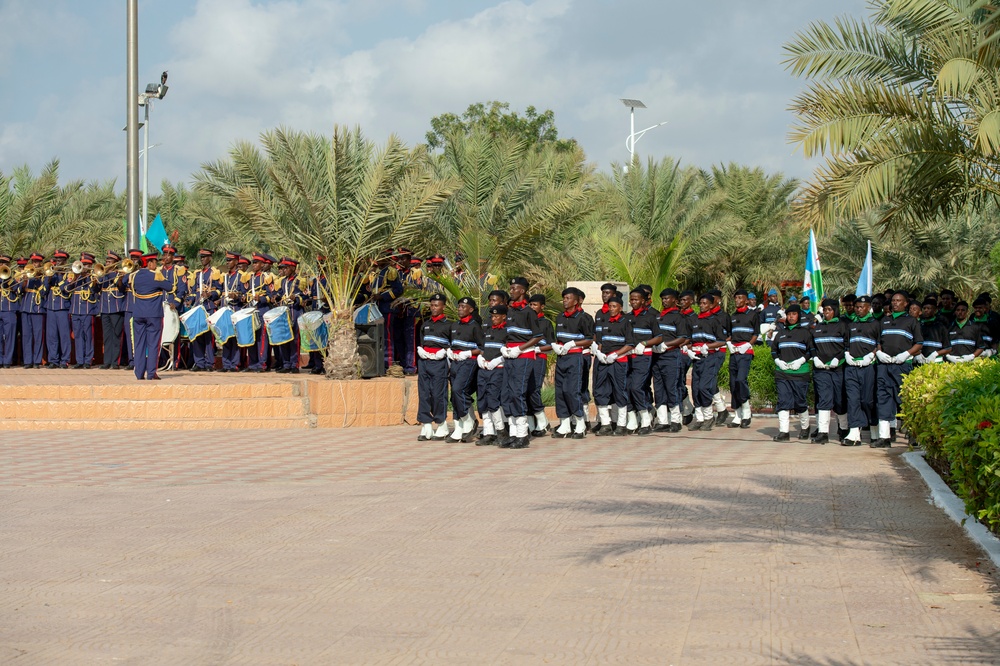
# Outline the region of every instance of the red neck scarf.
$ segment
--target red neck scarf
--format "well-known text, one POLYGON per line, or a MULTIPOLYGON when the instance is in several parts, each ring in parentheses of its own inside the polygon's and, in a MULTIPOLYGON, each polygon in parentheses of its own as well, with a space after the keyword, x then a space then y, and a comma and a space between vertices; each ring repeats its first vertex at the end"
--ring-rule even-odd
POLYGON ((583 309, 578 306, 572 310, 566 311, 564 311, 564 316, 568 317, 572 317, 576 315, 578 313, 582 311, 582 310, 583 309))
POLYGON ((601 308, 601 312, 605 314, 609 312, 609 307, 607 303, 604 303, 601 308))
POLYGON ((703 319, 711 316, 719 312, 720 308, 716 306, 705 312, 698 313, 698 319, 703 319))
POLYGON ((748 311, 749 307, 747 306, 748 307, 737 308, 736 312, 741 314, 744 313, 748 311))
POLYGON ((527 301, 522 299, 522 300, 510 303, 509 307, 517 309, 524 309, 527 305, 527 301))
POLYGON ((644 307, 640 307, 642 308, 632 310, 632 315, 634 316, 638 316, 645 312, 646 308, 644 307))
POLYGON ((501 329, 505 328, 505 326, 506 322, 504 321, 498 326, 493 326, 491 327, 495 330, 497 329, 501 329))
POLYGON ((542 313, 537 313, 537 318, 540 319, 544 318, 544 312, 540 312, 542 313))
POLYGON ((460 322, 464 324, 468 323, 473 319, 473 315, 468 315, 468 316, 460 318, 460 322))
POLYGON ((673 307, 669 308, 666 308, 661 311, 660 315, 661 317, 666 315, 671 312, 675 311, 679 311, 677 307, 673 307))
POLYGON ((431 320, 436 323, 441 321, 445 319, 446 315, 445 314, 441 314, 441 315, 431 317, 431 320))
POLYGON ((612 322, 616 322, 620 320, 622 315, 619 313, 620 314, 610 317, 608 321, 614 323, 612 322))
POLYGON ((690 307, 686 309, 681 311, 681 315, 688 316, 694 312, 693 310, 694 309, 690 307))

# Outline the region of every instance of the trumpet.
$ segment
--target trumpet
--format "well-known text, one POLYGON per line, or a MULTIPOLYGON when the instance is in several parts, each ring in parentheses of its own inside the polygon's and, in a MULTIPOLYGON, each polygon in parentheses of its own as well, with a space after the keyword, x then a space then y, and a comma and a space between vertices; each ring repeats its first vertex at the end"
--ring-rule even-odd
POLYGON ((91 271, 92 275, 95 280, 102 278, 110 269, 113 264, 107 266, 97 263, 92 266, 91 271))
MULTIPOLYGON (((71 270, 72 267, 61 265, 59 266, 55 265, 51 262, 46 262, 42 267, 42 272, 45 277, 52 277, 58 274, 65 273, 71 270)), ((81 264, 81 272, 82 270, 82 262, 81 264)), ((79 261, 74 263, 80 263, 79 261)))
POLYGON ((121 263, 120 271, 123 273, 128 274, 132 272, 136 269, 136 263, 132 260, 128 259, 124 259, 121 263))
POLYGON ((9 266, 2 266, 0 269, 0 282, 5 282, 9 280, 13 275, 13 274, 9 266))
POLYGON ((84 264, 79 260, 72 262, 70 269, 75 275, 80 275, 84 272, 85 268, 84 264))

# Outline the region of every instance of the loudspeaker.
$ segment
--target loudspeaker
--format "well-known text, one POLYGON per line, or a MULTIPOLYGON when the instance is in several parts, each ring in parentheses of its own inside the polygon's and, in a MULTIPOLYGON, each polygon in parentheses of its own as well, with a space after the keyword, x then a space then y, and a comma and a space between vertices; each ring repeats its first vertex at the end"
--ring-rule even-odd
POLYGON ((376 321, 368 324, 355 324, 357 339, 358 352, 361 358, 361 378, 371 378, 385 376, 385 347, 386 343, 383 318, 376 321))

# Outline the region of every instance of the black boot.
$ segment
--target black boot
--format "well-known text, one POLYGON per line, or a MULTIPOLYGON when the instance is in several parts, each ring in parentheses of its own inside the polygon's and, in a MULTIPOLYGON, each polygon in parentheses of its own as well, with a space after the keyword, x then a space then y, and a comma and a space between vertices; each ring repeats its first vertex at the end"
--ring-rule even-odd
POLYGON ((813 439, 814 444, 825 444, 829 442, 829 438, 827 433, 818 433, 813 439))
POLYGON ((773 441, 778 442, 786 442, 790 441, 790 434, 787 432, 780 432, 772 438, 773 441))

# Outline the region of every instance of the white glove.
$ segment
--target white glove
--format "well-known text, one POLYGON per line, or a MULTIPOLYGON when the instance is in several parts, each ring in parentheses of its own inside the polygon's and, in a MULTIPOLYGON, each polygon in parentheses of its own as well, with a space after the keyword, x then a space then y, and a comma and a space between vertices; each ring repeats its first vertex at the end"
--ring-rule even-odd
POLYGON ((911 359, 912 355, 908 351, 904 351, 899 354, 893 357, 893 362, 897 364, 902 364, 911 359))
POLYGON ((960 358, 964 359, 963 360, 963 362, 970 362, 975 360, 976 358, 975 354, 968 354, 960 358))
POLYGON ((501 367, 504 359, 503 356, 498 356, 487 364, 487 368, 490 370, 494 370, 498 367, 501 367))
POLYGON ((564 345, 557 342, 552 342, 551 348, 554 353, 558 355, 562 355, 566 353, 564 350, 564 345))
POLYGON ((929 363, 938 362, 939 360, 939 352, 935 351, 924 356, 925 362, 929 363))
POLYGON ((750 342, 745 342, 735 346, 737 353, 742 354, 746 354, 752 350, 752 346, 750 342))
POLYGON ((701 356, 707 356, 710 352, 709 348, 708 348, 707 344, 702 346, 698 350, 701 356))
POLYGON ((521 350, 519 346, 515 346, 511 347, 506 347, 507 351, 507 358, 511 359, 515 359, 519 357, 521 353, 521 350))
POLYGON ((459 361, 463 361, 472 358, 472 350, 463 350, 455 355, 455 360, 459 361))
POLYGON ((840 364, 840 359, 839 357, 835 357, 825 366, 829 369, 837 368, 840 364))
POLYGON ((997 351, 991 348, 988 348, 984 350, 983 351, 980 356, 982 358, 989 358, 995 355, 997 351))
POLYGON ((689 359, 693 360, 697 358, 697 354, 693 350, 688 347, 683 347, 682 350, 685 355, 689 357, 689 359))
POLYGON ((441 360, 445 359, 448 350, 445 349, 441 349, 432 355, 433 360, 441 360))
POLYGON ((457 353, 453 351, 449 348, 446 353, 446 357, 450 360, 457 360, 457 353))
POLYGON ((946 360, 951 363, 957 363, 962 362, 958 359, 962 358, 949 354, 948 353, 945 357, 946 360))
POLYGON ((665 353, 667 350, 667 345, 665 342, 661 342, 652 348, 655 353, 665 353))
POLYGON ((636 344, 633 350, 634 355, 643 355, 646 349, 645 344, 641 342, 636 344))
POLYGON ((479 368, 483 369, 487 369, 487 362, 482 354, 477 357, 477 364, 479 368))
POLYGON ((812 361, 814 366, 818 369, 825 369, 829 367, 818 357, 813 357, 812 361))
POLYGON ((800 369, 807 361, 806 357, 802 357, 791 362, 787 363, 788 370, 794 371, 800 369))
POLYGON ((789 369, 788 364, 781 359, 776 357, 775 362, 776 366, 783 371, 787 371, 789 369))
POLYGON ((736 348, 730 341, 726 341, 726 346, 730 354, 735 354, 737 353, 736 348))
POLYGON ((849 351, 845 351, 844 356, 845 361, 850 365, 853 366, 857 366, 857 365, 849 351))
POLYGON ((419 346, 418 345, 417 350, 418 356, 423 359, 428 360, 431 358, 431 354, 425 351, 423 347, 419 346))
POLYGON ((596 341, 593 341, 590 346, 590 350, 592 354, 596 355, 600 350, 600 348, 596 341))
POLYGON ((884 364, 894 363, 893 357, 887 354, 880 350, 875 352, 876 357, 880 363, 886 363, 884 364))
POLYGON ((866 366, 871 364, 875 360, 875 356, 876 356, 874 352, 870 352, 870 353, 864 356, 862 360, 866 366))
POLYGON ((593 354, 596 359, 601 363, 606 363, 606 357, 604 353, 598 348, 598 349, 593 350, 593 354))
POLYGON ((914 357, 914 362, 919 365, 923 364, 928 363, 926 357, 921 354, 919 354, 914 357))
POLYGON ((614 363, 619 357, 616 351, 611 353, 606 356, 606 358, 608 363, 614 363))

